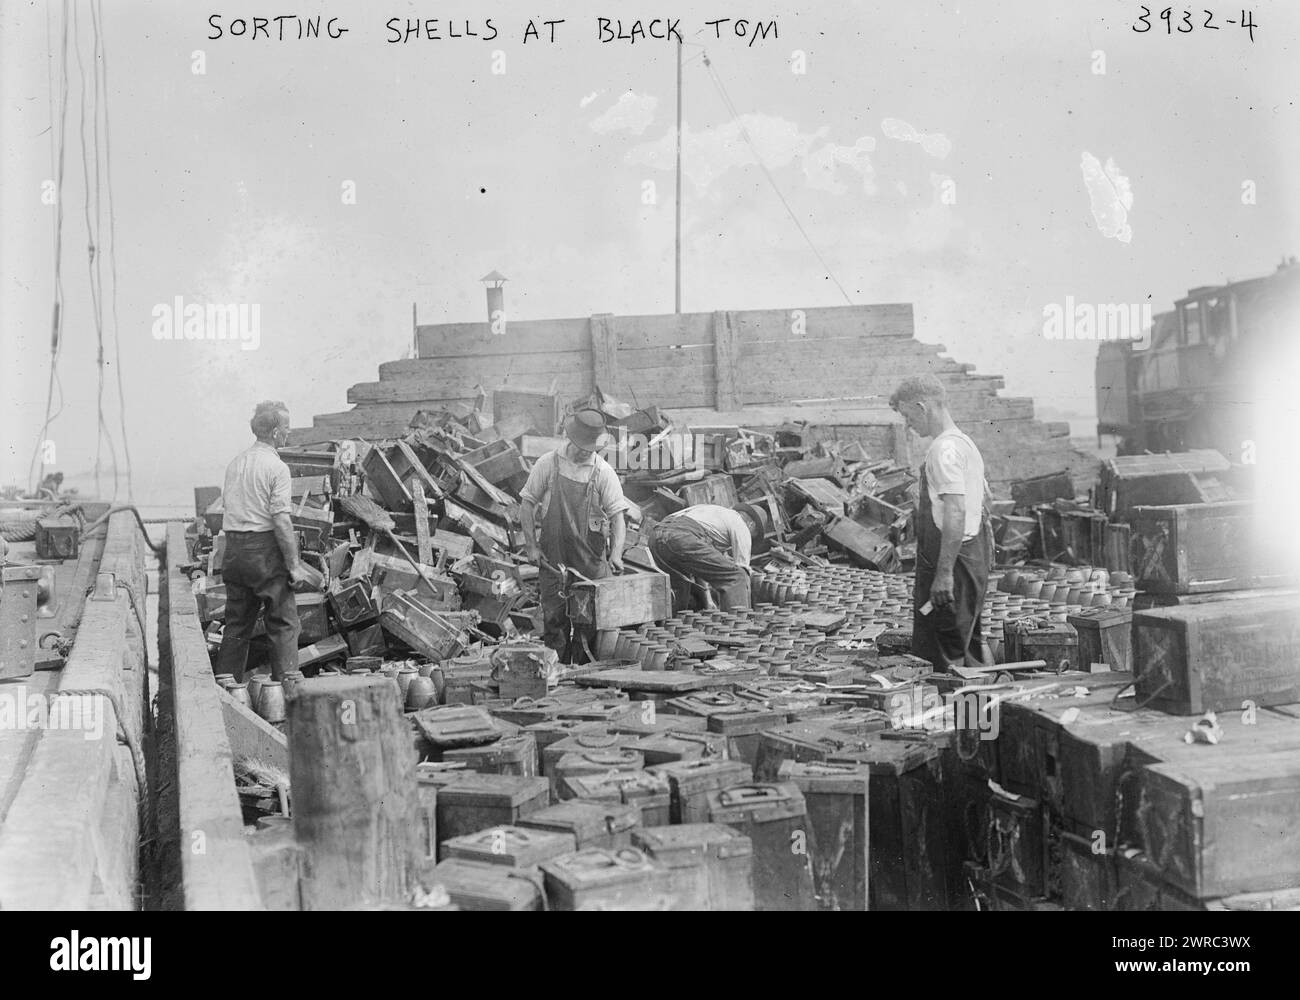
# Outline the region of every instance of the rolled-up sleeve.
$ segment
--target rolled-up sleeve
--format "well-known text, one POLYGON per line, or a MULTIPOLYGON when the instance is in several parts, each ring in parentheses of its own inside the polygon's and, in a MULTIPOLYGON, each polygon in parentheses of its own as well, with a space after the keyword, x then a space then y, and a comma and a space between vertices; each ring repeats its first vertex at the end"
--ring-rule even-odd
POLYGON ((269 496, 267 506, 269 516, 274 517, 281 514, 292 514, 291 476, 288 467, 281 461, 271 468, 269 496))
POLYGON ((553 453, 548 453, 537 460, 530 471, 524 487, 520 492, 520 499, 537 506, 542 504, 549 490, 551 471, 555 466, 555 458, 553 453))
POLYGON ((593 473, 597 478, 597 490, 603 513, 607 517, 612 518, 615 514, 628 512, 631 506, 624 495, 616 471, 606 462, 600 461, 593 473))
POLYGON ((966 484, 967 463, 965 455, 954 440, 949 439, 940 442, 927 458, 926 473, 931 487, 937 495, 954 494, 964 495, 967 491, 966 484))

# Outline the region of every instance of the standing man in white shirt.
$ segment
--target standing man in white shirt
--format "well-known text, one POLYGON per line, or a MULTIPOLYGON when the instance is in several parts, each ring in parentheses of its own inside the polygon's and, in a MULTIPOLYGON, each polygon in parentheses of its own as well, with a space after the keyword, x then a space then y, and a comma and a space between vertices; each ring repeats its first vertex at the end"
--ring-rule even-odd
POLYGON ((958 429, 948 410, 944 386, 933 374, 908 378, 894 391, 889 404, 919 436, 932 438, 921 470, 918 503, 913 515, 917 542, 912 649, 915 654, 930 660, 938 671, 947 671, 951 665, 981 664, 980 616, 993 554, 991 526, 986 511, 987 486, 982 456, 971 438, 958 429))
POLYGON ((226 539, 222 577, 226 590, 226 618, 219 658, 219 672, 231 673, 242 682, 250 639, 261 611, 272 650, 271 665, 274 679, 281 680, 285 671, 296 668, 300 626, 292 585, 304 578, 291 517, 291 477, 287 465, 279 458, 278 449, 288 440, 289 412, 282 402, 266 401, 258 404, 250 423, 257 442, 234 458, 226 470, 223 491, 223 529, 226 539))
POLYGON ((670 515, 653 527, 649 542, 650 551, 658 565, 673 574, 678 608, 685 609, 687 596, 680 588, 679 579, 700 581, 718 591, 720 610, 727 611, 750 608, 750 561, 752 540, 749 526, 741 515, 734 510, 719 505, 701 504, 688 507, 670 515))

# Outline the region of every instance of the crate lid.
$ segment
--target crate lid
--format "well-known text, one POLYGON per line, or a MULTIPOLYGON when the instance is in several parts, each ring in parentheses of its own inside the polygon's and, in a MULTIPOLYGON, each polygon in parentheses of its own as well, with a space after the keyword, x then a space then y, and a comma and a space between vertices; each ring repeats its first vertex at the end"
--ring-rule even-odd
POLYGON ((800 762, 786 760, 781 762, 777 779, 794 783, 804 794, 815 793, 838 793, 866 795, 871 767, 867 764, 854 761, 820 761, 800 762))
POLYGON ((643 850, 657 861, 670 867, 686 867, 701 864, 709 853, 724 858, 753 854, 752 842, 749 837, 726 825, 714 823, 693 823, 635 829, 632 834, 633 845, 643 850))
POLYGON ((753 766, 743 761, 712 758, 675 761, 654 765, 646 770, 666 775, 671 783, 679 792, 685 789, 702 789, 723 787, 727 784, 751 781, 753 777, 753 766))
POLYGON ((744 735, 759 732, 784 723, 786 716, 784 712, 754 706, 752 707, 736 707, 725 711, 712 714, 708 717, 708 727, 711 732, 726 735, 744 735))
POLYGON ((513 864, 528 866, 550 858, 576 850, 576 841, 572 833, 528 828, 515 825, 501 825, 449 839, 443 843, 442 848, 448 856, 483 861, 493 864, 513 864))
POLYGON ((1127 624, 1132 621, 1133 611, 1126 607, 1101 606, 1085 608, 1067 615, 1066 622, 1076 628, 1093 628, 1127 624))
POLYGON ((873 774, 887 774, 900 775, 916 769, 937 758, 939 750, 931 743, 887 739, 869 743, 859 748, 843 751, 828 757, 829 761, 861 762, 869 766, 873 774))
POLYGON ((438 790, 438 805, 474 803, 516 807, 538 798, 549 796, 549 783, 546 778, 496 774, 470 774, 438 790))
POLYGON ((553 883, 573 891, 631 883, 647 883, 662 870, 640 849, 629 847, 612 849, 587 848, 549 860, 540 866, 549 888, 553 883))
POLYGON ((747 822, 761 822, 792 818, 806 815, 806 805, 802 793, 796 784, 791 782, 773 783, 750 782, 711 791, 708 795, 709 813, 712 821, 724 823, 747 822))
POLYGON ((543 898, 542 888, 526 872, 506 866, 456 858, 451 858, 441 862, 433 869, 432 880, 446 889, 453 902, 471 908, 485 904, 504 903, 510 909, 540 909, 543 898))
POLYGON ((521 818, 518 825, 530 828, 569 832, 575 835, 579 843, 598 837, 621 833, 630 830, 640 823, 641 813, 640 806, 618 802, 570 800, 532 812, 528 816, 521 818))

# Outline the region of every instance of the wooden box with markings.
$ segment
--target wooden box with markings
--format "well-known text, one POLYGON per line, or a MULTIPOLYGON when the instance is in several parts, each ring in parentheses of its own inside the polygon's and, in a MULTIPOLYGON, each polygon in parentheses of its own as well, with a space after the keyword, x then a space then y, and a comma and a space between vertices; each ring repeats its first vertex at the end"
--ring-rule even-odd
POLYGON ((1300 884, 1300 756, 1293 747, 1269 751, 1180 756, 1178 760, 1150 764, 1141 769, 1136 782, 1139 805, 1121 833, 1125 841, 1140 847, 1164 880, 1187 895, 1200 899, 1280 889, 1300 884))
POLYGON ((1180 715, 1199 714, 1208 711, 1241 710, 1247 700, 1260 707, 1300 702, 1300 603, 1290 596, 1254 598, 1145 611, 1134 614, 1134 657, 1138 695, 1158 709, 1180 715))
POLYGON ((667 574, 652 572, 634 572, 595 580, 574 582, 569 588, 569 615, 575 624, 589 626, 602 630, 665 620, 671 615, 671 586, 667 574))
POLYGON ((1134 508, 1132 523, 1131 558, 1136 588, 1146 592, 1184 594, 1283 586, 1295 579, 1294 569, 1282 564, 1283 547, 1266 545, 1264 531, 1257 530, 1255 505, 1248 502, 1222 502, 1134 508))

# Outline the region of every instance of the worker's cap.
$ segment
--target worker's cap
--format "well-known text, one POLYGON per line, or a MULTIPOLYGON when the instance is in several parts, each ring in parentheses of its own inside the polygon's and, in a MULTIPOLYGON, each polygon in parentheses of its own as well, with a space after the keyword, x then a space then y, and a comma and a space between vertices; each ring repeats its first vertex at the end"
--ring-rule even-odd
POLYGON ((749 503, 740 503, 734 508, 748 527, 751 538, 751 544, 757 545, 764 539, 766 526, 770 520, 770 516, 766 517, 761 513, 761 508, 749 503))
POLYGON ((609 443, 609 436, 606 432, 604 418, 600 412, 590 409, 575 411, 566 423, 565 430, 567 438, 578 447, 590 451, 599 451, 609 443))

